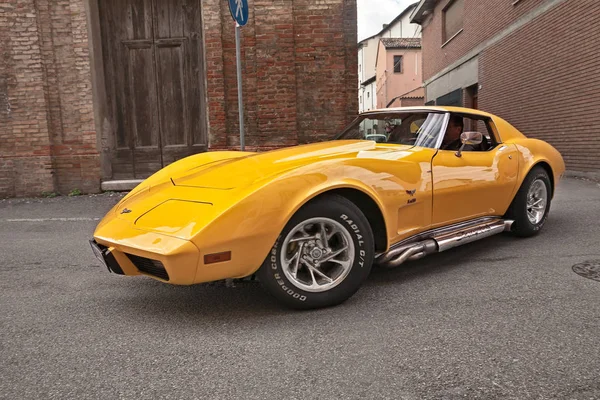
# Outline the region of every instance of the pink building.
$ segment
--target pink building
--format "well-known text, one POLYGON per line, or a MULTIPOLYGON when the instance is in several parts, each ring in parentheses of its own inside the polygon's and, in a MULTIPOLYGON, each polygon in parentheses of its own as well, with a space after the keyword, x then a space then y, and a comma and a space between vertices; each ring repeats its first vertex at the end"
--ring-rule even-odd
POLYGON ((421 38, 382 38, 379 42, 376 65, 376 82, 377 108, 404 106, 416 106, 424 104, 424 90, 422 86, 421 38))

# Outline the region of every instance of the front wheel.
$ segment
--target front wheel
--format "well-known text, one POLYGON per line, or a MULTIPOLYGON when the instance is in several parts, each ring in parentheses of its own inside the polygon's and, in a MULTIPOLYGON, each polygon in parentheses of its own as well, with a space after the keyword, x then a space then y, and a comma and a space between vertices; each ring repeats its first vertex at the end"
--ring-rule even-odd
POLYGON ((551 186, 550 179, 547 172, 542 167, 534 167, 526 177, 521 187, 517 193, 507 213, 506 218, 514 220, 511 231, 515 235, 523 237, 535 236, 542 228, 545 224, 549 213, 551 202, 551 186))
POLYGON ((268 291, 287 306, 299 309, 319 308, 340 304, 352 296, 359 288, 370 272, 374 255, 374 244, 373 235, 367 219, 357 206, 345 198, 337 195, 331 195, 316 200, 301 208, 286 225, 267 258, 258 272, 258 278, 268 291))

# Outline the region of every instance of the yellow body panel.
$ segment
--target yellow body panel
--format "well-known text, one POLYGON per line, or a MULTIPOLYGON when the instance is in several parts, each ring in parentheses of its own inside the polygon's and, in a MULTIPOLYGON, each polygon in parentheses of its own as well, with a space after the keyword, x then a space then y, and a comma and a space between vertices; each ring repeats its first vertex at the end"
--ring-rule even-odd
POLYGON ((214 152, 198 154, 179 161, 163 169, 139 185, 108 213, 98 226, 94 235, 97 242, 110 248, 127 276, 141 273, 125 254, 131 254, 162 262, 169 275, 169 283, 185 285, 251 275, 260 267, 283 228, 298 209, 315 197, 333 190, 357 190, 370 197, 380 210, 385 222, 387 246, 429 229, 472 218, 489 215, 500 216, 505 213, 527 172, 540 161, 551 166, 554 182, 558 182, 564 171, 564 164, 559 153, 546 143, 526 138, 505 121, 489 114, 461 108, 416 107, 420 110, 444 110, 490 115, 503 144, 492 151, 466 154, 459 158, 451 152, 405 145, 381 144, 364 140, 343 140, 312 144, 263 153, 235 152, 214 152), (204 255, 231 251, 231 261, 204 265, 204 255))
POLYGON ((500 216, 505 214, 516 191, 519 168, 518 152, 515 145, 501 145, 489 152, 464 152, 460 158, 455 156, 455 151, 439 151, 433 161, 433 184, 435 188, 435 195, 433 209, 433 223, 435 227, 486 216, 500 216))

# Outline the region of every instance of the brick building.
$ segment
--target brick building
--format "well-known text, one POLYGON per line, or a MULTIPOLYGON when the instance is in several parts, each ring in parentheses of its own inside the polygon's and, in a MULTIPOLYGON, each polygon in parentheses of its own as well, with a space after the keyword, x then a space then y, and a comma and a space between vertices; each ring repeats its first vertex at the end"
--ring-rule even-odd
MULTIPOLYGON (((8 0, 0 3, 0 197, 32 195, 55 191, 66 193, 74 189, 90 192, 99 192, 101 182, 118 179, 141 179, 163 166, 190 153, 238 147, 239 139, 234 25, 225 0, 8 0)), ((242 30, 246 142, 247 150, 277 148, 331 137, 357 114, 356 0, 250 0, 250 21, 242 30)))
POLYGON ((422 25, 423 75, 427 104, 462 105, 495 113, 505 118, 529 136, 549 141, 563 154, 569 172, 581 175, 600 176, 600 60, 600 0, 421 0, 411 15, 411 21, 422 25))

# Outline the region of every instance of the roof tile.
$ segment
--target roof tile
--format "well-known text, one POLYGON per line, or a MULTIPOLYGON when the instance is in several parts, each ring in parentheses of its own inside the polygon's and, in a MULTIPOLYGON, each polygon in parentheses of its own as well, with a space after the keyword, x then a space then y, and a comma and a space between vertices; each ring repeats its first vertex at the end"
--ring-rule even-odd
POLYGON ((407 49, 421 49, 421 38, 382 38, 381 41, 386 48, 407 49))

